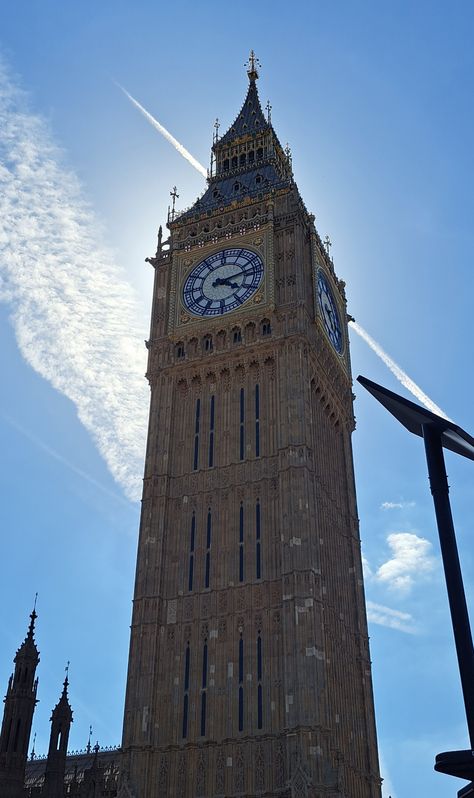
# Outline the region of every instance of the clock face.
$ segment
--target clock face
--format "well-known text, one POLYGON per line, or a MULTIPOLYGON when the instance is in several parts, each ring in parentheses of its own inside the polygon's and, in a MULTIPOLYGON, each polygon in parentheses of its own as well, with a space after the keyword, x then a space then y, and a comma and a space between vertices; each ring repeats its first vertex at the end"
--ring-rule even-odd
POLYGON ((318 275, 318 300, 322 319, 325 330, 335 350, 341 355, 343 346, 343 339, 340 319, 336 304, 330 287, 322 271, 323 270, 319 270, 318 275))
POLYGON ((244 248, 229 248, 215 253, 207 257, 194 267, 184 282, 182 295, 185 306, 192 314, 205 317, 222 315, 238 308, 246 302, 257 290, 263 277, 264 267, 262 259, 254 252, 244 248))

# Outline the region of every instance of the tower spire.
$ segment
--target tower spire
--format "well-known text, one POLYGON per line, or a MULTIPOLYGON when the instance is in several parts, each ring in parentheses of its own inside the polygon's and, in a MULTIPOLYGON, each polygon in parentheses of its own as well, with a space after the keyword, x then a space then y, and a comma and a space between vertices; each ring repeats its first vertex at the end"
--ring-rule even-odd
POLYGON ((259 60, 255 55, 253 48, 250 52, 249 58, 245 65, 247 68, 247 74, 250 81, 256 81, 259 77, 258 71, 257 67, 261 67, 261 64, 259 60))
POLYGON ((39 655, 34 638, 36 615, 36 597, 33 610, 30 616, 30 622, 26 637, 17 651, 14 659, 15 669, 9 680, 5 701, 3 720, 0 735, 0 796, 7 798, 20 798, 23 793, 25 771, 34 710, 37 701, 36 699, 38 680, 34 677, 39 660, 39 655))
POLYGON ((45 771, 45 779, 43 791, 44 798, 63 798, 64 792, 64 780, 67 750, 70 728, 73 719, 73 715, 67 692, 69 683, 68 675, 69 671, 69 660, 65 669, 66 674, 63 684, 62 694, 51 715, 51 729, 48 756, 45 771))

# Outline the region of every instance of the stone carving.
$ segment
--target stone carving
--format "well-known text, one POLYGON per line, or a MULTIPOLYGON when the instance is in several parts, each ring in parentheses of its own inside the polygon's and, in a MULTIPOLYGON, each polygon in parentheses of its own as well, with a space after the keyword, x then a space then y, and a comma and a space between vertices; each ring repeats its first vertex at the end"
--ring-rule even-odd
POLYGON ((158 785, 160 794, 164 795, 168 795, 168 765, 167 760, 164 755, 161 760, 159 771, 158 785))
POLYGON ((255 787, 257 791, 265 791, 265 763, 263 746, 259 745, 257 748, 255 758, 255 787))
POLYGON ((206 794, 206 772, 204 759, 204 755, 201 753, 198 764, 196 778, 196 796, 199 798, 205 798, 206 794))
POLYGON ((181 754, 178 760, 176 785, 177 787, 177 793, 181 796, 185 795, 186 789, 186 759, 184 754, 181 754))
POLYGON ((280 744, 278 747, 275 758, 275 782, 277 788, 281 788, 285 786, 285 766, 283 746, 280 744))
POLYGON ((244 793, 245 787, 244 760, 242 748, 238 748, 236 755, 236 761, 234 775, 234 785, 236 793, 244 793))
POLYGON ((216 782, 215 786, 217 795, 225 795, 225 762, 224 755, 222 749, 220 749, 218 754, 216 766, 216 782))

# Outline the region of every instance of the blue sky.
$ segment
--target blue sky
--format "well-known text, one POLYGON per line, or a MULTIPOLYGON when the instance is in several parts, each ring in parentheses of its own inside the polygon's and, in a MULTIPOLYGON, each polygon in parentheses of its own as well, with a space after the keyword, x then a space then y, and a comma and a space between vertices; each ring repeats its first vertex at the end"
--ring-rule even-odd
MULTIPOLYGON (((191 204, 204 188, 204 180, 145 120, 116 86, 120 83, 207 166, 215 116, 226 128, 240 108, 246 88, 244 62, 252 46, 262 62, 259 94, 273 103, 272 120, 282 142, 291 144, 296 182, 322 236, 329 234, 337 273, 346 281, 350 313, 450 417, 472 432, 473 159, 472 112, 474 12, 470 3, 378 3, 264 2, 232 8, 213 2, 171 4, 111 1, 68 4, 46 0, 40 3, 18 2, 3 9, 0 44, 3 67, 0 77, 0 350, 1 364, 0 405, 2 572, 0 583, 0 685, 6 686, 13 655, 24 634, 34 595, 38 590, 39 699, 34 727, 39 753, 47 749, 50 711, 59 696, 66 660, 70 660, 71 698, 74 710, 71 749, 85 746, 90 723, 101 745, 120 742, 139 509, 136 500, 146 423, 145 349, 153 272, 143 259, 155 251, 157 226, 165 221, 170 189, 177 184, 180 208, 191 204)), ((468 745, 422 441, 409 435, 357 385, 354 446, 361 532, 365 553, 377 723, 387 798, 423 794, 444 798, 463 785, 431 771, 436 752, 468 745)), ((454 514, 468 598, 472 602, 474 563, 472 552, 472 464, 446 454, 454 514)), ((352 332, 352 369, 403 393, 403 389, 369 346, 352 332)))

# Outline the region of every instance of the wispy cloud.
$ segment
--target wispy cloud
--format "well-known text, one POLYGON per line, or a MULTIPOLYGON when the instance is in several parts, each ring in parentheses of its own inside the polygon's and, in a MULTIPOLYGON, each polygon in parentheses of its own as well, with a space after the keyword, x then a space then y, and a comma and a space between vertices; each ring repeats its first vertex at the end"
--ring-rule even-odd
POLYGON ((144 327, 134 293, 116 264, 112 253, 104 244, 100 228, 73 172, 65 166, 63 154, 56 145, 44 120, 31 112, 26 95, 15 85, 4 62, 0 60, 0 298, 10 304, 12 321, 21 353, 33 368, 76 405, 79 418, 92 436, 114 477, 131 500, 139 498, 146 429, 148 391, 143 375, 145 370, 144 327))
POLYGON ((408 613, 396 610, 369 600, 366 603, 368 621, 375 624, 411 634, 416 634, 416 629, 413 617, 408 613))
POLYGON ((380 509, 386 510, 397 509, 403 509, 410 508, 414 507, 416 503, 413 501, 405 501, 395 502, 385 501, 380 505, 380 509))
POLYGON ((378 356, 407 390, 422 404, 430 411, 449 420, 449 418, 442 409, 433 402, 411 378, 406 373, 361 326, 356 321, 350 321, 350 325, 354 330, 369 346, 378 356))
POLYGON ((412 532, 393 532, 388 535, 387 542, 391 550, 392 556, 378 568, 375 574, 377 581, 400 593, 408 593, 413 586, 416 579, 428 574, 434 570, 436 561, 432 554, 432 544, 427 539, 423 538, 412 532))
POLYGON ((127 90, 117 83, 117 85, 127 97, 130 101, 143 115, 147 120, 183 157, 203 176, 207 178, 207 170, 165 127, 142 106, 127 90))

